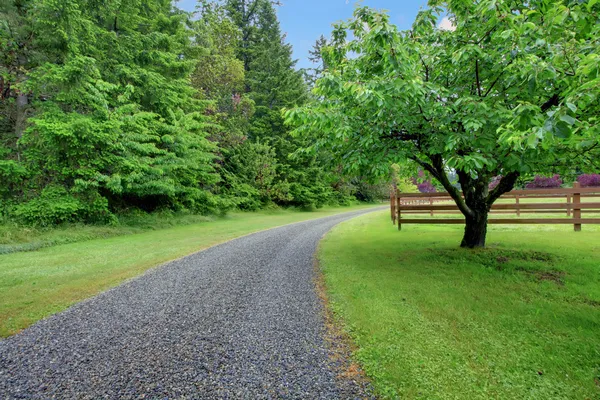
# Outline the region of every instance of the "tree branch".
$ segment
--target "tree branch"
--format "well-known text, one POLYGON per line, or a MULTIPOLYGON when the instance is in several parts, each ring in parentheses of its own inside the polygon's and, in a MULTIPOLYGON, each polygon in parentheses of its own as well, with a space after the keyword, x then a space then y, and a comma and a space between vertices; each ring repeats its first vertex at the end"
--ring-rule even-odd
POLYGON ((483 97, 487 97, 488 95, 495 86, 504 73, 504 68, 509 67, 507 66, 511 65, 514 60, 514 58, 513 57, 503 68, 503 69, 496 78, 488 89, 485 93, 483 97))
POLYGON ((423 66, 425 69, 425 80, 426 82, 429 81, 429 68, 426 64, 421 54, 419 54, 419 57, 423 66))
POLYGON ((478 45, 482 43, 484 39, 485 39, 495 30, 497 26, 495 25, 491 27, 483 36, 476 44, 478 45))
POLYGON ((427 118, 425 115, 423 110, 420 104, 418 104, 418 107, 423 118, 426 122, 431 122, 431 119, 427 118))
POLYGON ((558 106, 560 102, 560 97, 558 94, 554 94, 552 97, 541 106, 541 111, 544 112, 545 112, 554 106, 558 106))
POLYGON ((479 66, 478 59, 476 59, 476 80, 478 96, 481 97, 481 86, 479 72, 479 66))
POLYGON ((502 177, 502 178, 497 186, 489 193, 487 201, 488 208, 491 208, 494 202, 504 194, 513 190, 515 184, 520 175, 520 172, 512 172, 502 177))
POLYGON ((453 186, 449 180, 444 167, 441 155, 428 155, 429 159, 433 162, 429 164, 420 160, 415 157, 408 157, 421 166, 430 173, 442 184, 459 208, 462 213, 466 216, 472 216, 473 214, 472 210, 467 205, 463 197, 457 188, 453 186))
POLYGON ((397 132, 391 132, 385 135, 379 136, 383 139, 395 139, 403 141, 409 141, 418 140, 420 139, 420 135, 416 134, 412 134, 405 131, 401 131, 397 132))

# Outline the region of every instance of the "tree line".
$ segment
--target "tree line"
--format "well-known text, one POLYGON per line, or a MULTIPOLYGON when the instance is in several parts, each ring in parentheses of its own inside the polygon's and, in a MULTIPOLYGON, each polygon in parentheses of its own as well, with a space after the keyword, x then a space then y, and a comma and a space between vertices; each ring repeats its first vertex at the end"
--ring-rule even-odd
POLYGON ((199 1, 195 14, 176 9, 171 0, 0 0, 0 210, 4 217, 30 223, 53 224, 67 221, 106 222, 114 219, 116 213, 134 209, 149 211, 166 208, 204 213, 220 213, 233 208, 253 210, 270 204, 305 207, 349 202, 357 187, 327 160, 333 157, 325 150, 309 153, 298 150, 309 146, 310 137, 293 137, 283 121, 281 109, 305 105, 312 98, 309 89, 315 75, 296 70, 291 46, 285 42, 276 14, 275 4, 268 0, 199 1))

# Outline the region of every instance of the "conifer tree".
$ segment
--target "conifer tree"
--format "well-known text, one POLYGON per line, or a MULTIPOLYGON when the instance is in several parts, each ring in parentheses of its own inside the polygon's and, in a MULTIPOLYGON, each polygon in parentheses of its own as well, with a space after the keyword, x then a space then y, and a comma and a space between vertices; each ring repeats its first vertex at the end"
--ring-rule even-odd
POLYGON ((273 147, 277 164, 276 169, 277 175, 273 182, 271 193, 277 193, 271 199, 281 204, 303 206, 324 204, 329 201, 335 201, 336 197, 331 186, 334 181, 333 177, 318 161, 317 157, 297 153, 297 150, 305 146, 302 139, 292 137, 288 128, 284 126, 281 109, 306 103, 308 96, 308 90, 301 71, 295 70, 296 63, 293 59, 291 46, 285 43, 285 37, 282 33, 274 7, 277 3, 266 0, 225 0, 224 5, 230 18, 239 28, 242 36, 238 55, 244 62, 246 73, 246 90, 248 97, 255 101, 256 111, 251 121, 249 136, 252 141, 273 147))
MULTIPOLYGON (((38 220, 45 211, 49 221, 108 219, 113 208, 135 206, 150 210, 162 207, 185 207, 201 211, 210 211, 220 206, 207 189, 219 180, 214 170, 215 146, 206 139, 207 118, 202 112, 203 104, 194 98, 195 91, 188 82, 195 63, 187 25, 188 15, 172 8, 170 0, 122 1, 72 0, 51 1, 29 0, 27 8, 19 10, 17 25, 30 24, 31 36, 28 42, 18 42, 15 47, 24 51, 32 48, 42 54, 21 77, 5 73, 2 78, 28 97, 27 105, 30 109, 22 136, 16 135, 23 154, 19 165, 28 171, 21 202, 26 201, 14 210, 23 219, 38 220)), ((10 64, 3 60, 3 70, 10 69, 10 64)), ((4 26, 2 36, 12 31, 4 26)))

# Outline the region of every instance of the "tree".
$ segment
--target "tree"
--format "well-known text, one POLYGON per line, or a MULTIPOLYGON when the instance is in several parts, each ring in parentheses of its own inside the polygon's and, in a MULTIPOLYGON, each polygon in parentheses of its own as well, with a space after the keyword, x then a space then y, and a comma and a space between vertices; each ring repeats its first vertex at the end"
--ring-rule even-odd
POLYGON ((263 193, 259 197, 265 202, 271 201, 281 205, 307 206, 314 205, 319 206, 335 199, 331 176, 322 166, 320 157, 301 155, 289 156, 307 144, 306 139, 294 138, 289 133, 290 129, 284 125, 281 113, 282 108, 304 104, 308 97, 308 91, 301 72, 296 70, 291 46, 285 42, 285 36, 281 31, 274 6, 277 2, 266 0, 224 0, 219 2, 211 2, 203 4, 203 11, 210 7, 214 10, 222 7, 228 20, 234 24, 240 33, 236 55, 244 64, 245 90, 241 97, 251 99, 255 106, 253 115, 249 118, 249 126, 243 128, 250 143, 243 142, 239 145, 244 149, 233 149, 224 157, 223 171, 238 171, 235 175, 227 172, 225 181, 226 187, 237 188, 252 187, 256 190, 238 190, 245 193, 263 193), (263 164, 275 169, 271 179, 265 180, 259 175, 251 179, 259 169, 252 166, 263 164), (275 162, 261 163, 266 154, 274 156, 275 162), (269 187, 259 188, 257 182, 268 182, 269 187), (265 147, 269 147, 274 151, 268 152, 265 147), (244 160, 236 155, 243 154, 244 160), (248 181, 239 180, 245 176, 248 181))
POLYGON ((411 30, 399 33, 386 14, 365 7, 357 8, 351 21, 338 24, 324 53, 328 69, 317 83, 316 91, 321 100, 306 107, 287 111, 287 119, 300 135, 321 132, 320 138, 311 149, 332 148, 348 170, 373 176, 384 174, 392 162, 407 162, 418 165, 432 175, 450 194, 467 220, 461 247, 485 247, 488 215, 492 205, 502 194, 510 191, 521 174, 536 172, 543 173, 576 164, 587 170, 597 161, 600 133, 598 122, 600 83, 599 2, 570 0, 446 0, 429 0, 430 9, 420 12, 411 30), (438 18, 445 11, 454 30, 438 29, 438 18), (447 175, 454 170, 458 177, 460 189, 453 185, 447 175), (495 188, 489 191, 489 183, 495 176, 503 176, 495 188))
POLYGON ((192 86, 200 92, 200 97, 210 102, 210 106, 206 108, 206 113, 212 115, 217 124, 212 127, 211 140, 219 144, 220 150, 225 153, 246 140, 249 126, 249 121, 254 114, 254 102, 245 93, 245 72, 243 64, 235 55, 240 44, 241 33, 237 26, 225 14, 225 10, 219 4, 203 1, 200 8, 201 18, 194 23, 195 35, 195 45, 199 48, 198 61, 196 68, 191 77, 192 86))
POLYGON ((244 89, 245 72, 243 62, 236 57, 236 52, 239 47, 241 33, 231 20, 225 17, 223 9, 214 4, 205 2, 201 9, 201 18, 195 22, 195 29, 196 33, 195 44, 201 49, 195 71, 192 75, 192 85, 200 90, 206 99, 215 99, 219 102, 231 103, 232 96, 242 93, 244 89))
MULTIPOLYGON (((107 219, 111 210, 133 206, 151 210, 162 207, 187 208, 202 212, 217 210, 222 206, 209 190, 219 179, 214 170, 216 146, 207 140, 209 119, 202 111, 205 107, 188 81, 196 63, 196 49, 190 41, 189 15, 173 8, 170 0, 134 0, 126 2, 115 0, 29 0, 14 2, 24 7, 15 7, 11 26, 2 26, 2 38, 14 35, 6 44, 11 52, 2 61, 3 80, 11 84, 13 92, 27 95, 27 114, 22 129, 15 129, 22 156, 18 164, 27 171, 27 180, 21 183, 22 193, 12 192, 13 198, 20 197, 14 213, 35 218, 35 213, 43 213, 47 208, 38 205, 61 201, 61 197, 70 198, 70 220, 107 219), (18 58, 20 67, 12 66, 18 58)), ((4 157, 15 159, 11 152, 4 157)), ((18 97, 14 107, 19 108, 18 97)), ((11 132, 2 132, 4 138, 11 132)))
POLYGON ((323 61, 322 53, 323 49, 327 46, 327 39, 322 34, 316 41, 311 50, 309 50, 309 60, 314 64, 318 64, 316 69, 319 73, 326 69, 326 66, 323 61))
POLYGON ((322 55, 322 51, 327 45, 327 40, 322 34, 316 41, 309 53, 308 59, 315 65, 315 67, 306 69, 305 72, 305 79, 310 87, 314 87, 316 81, 327 67, 324 62, 322 55))

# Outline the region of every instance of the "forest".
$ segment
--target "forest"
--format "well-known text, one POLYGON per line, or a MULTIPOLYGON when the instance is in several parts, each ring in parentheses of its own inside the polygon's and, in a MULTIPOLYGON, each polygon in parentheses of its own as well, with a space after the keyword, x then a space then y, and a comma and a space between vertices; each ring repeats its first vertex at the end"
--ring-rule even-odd
POLYGON ((311 137, 294 137, 284 123, 281 109, 302 106, 311 99, 310 88, 323 68, 319 49, 324 40, 317 42, 310 59, 316 64, 313 70, 298 70, 278 21, 275 6, 270 0, 241 0, 199 1, 194 13, 181 11, 169 0, 1 0, 0 9, 0 209, 3 219, 45 226, 66 222, 113 223, 117 215, 131 211, 182 210, 202 214, 221 214, 233 209, 255 210, 267 207, 316 207, 348 203, 354 199, 371 200, 378 188, 340 174, 341 167, 332 164, 327 151, 303 152, 311 137))

